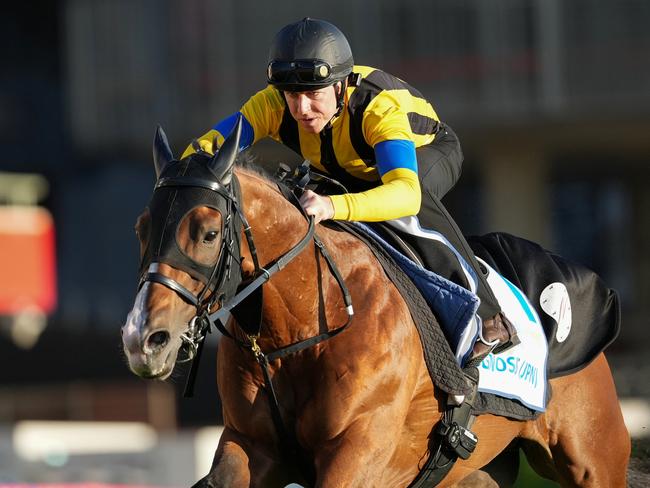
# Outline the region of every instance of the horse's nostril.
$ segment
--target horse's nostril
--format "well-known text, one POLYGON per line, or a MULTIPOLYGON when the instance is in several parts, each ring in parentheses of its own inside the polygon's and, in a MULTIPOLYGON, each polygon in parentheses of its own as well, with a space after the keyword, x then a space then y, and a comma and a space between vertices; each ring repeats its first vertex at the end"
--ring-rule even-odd
POLYGON ((158 349, 163 347, 169 342, 170 336, 167 331, 161 330, 162 331, 157 331, 151 334, 147 339, 146 343, 146 347, 150 349, 158 349))

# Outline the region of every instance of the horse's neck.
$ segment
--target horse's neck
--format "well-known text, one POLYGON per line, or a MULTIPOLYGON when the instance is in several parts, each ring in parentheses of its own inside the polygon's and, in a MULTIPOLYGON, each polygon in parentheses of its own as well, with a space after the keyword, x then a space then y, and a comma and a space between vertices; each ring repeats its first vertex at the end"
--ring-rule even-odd
POLYGON ((275 186, 261 175, 245 170, 239 169, 238 175, 242 190, 243 209, 252 231, 261 266, 275 259, 290 249, 306 234, 308 225, 304 217, 292 204, 288 202, 275 186))
MULTIPOLYGON (((310 332, 306 329, 316 328, 314 311, 318 304, 318 274, 313 243, 309 243, 307 247, 287 265, 285 269, 277 273, 265 287, 263 311, 265 331, 273 336, 276 344, 293 342, 299 337, 310 332)), ((292 248, 305 236, 308 226, 305 218, 272 184, 259 175, 241 169, 237 174, 241 185, 244 213, 250 225, 260 265, 264 266, 283 255, 292 248)), ((243 267, 245 272, 253 272, 252 261, 247 243, 243 240, 242 245, 243 267)))

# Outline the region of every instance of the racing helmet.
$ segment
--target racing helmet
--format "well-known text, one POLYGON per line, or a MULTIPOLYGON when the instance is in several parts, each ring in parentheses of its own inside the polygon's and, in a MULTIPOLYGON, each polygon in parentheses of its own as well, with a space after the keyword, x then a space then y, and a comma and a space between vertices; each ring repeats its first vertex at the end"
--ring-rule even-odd
POLYGON ((270 46, 267 69, 267 82, 282 91, 309 91, 332 85, 337 82, 345 80, 351 73, 353 68, 353 58, 350 46, 344 34, 334 25, 326 21, 306 17, 298 22, 292 23, 282 28, 275 36, 270 46))

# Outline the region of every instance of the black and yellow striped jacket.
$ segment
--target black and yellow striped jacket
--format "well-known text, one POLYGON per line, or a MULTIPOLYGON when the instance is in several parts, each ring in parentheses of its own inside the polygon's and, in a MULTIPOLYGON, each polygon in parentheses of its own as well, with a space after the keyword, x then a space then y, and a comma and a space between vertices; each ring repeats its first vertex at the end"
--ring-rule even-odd
MULTIPOLYGON (((355 66, 353 71, 361 76, 358 86, 348 86, 345 97, 345 108, 318 134, 304 132, 290 114, 282 93, 270 85, 254 95, 243 105, 240 111, 221 121, 199 139, 202 148, 212 153, 212 141, 216 138, 219 145, 232 128, 239 113, 244 116, 244 126, 240 145, 242 149, 265 137, 270 137, 294 150, 319 170, 330 174, 344 183, 357 182, 356 187, 371 188, 365 191, 331 197, 335 212, 334 218, 346 220, 381 221, 415 214, 419 211, 421 195, 417 172, 416 148, 432 142, 438 129, 439 119, 431 104, 416 90, 400 79, 375 68, 355 66)), ((194 150, 189 146, 183 158, 194 150)))

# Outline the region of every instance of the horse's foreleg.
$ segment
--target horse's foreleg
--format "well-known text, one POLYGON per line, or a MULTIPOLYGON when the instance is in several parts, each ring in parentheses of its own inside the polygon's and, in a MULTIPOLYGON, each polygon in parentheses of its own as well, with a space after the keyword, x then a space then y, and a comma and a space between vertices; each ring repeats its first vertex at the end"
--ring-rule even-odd
POLYGON ((239 488, 246 488, 250 486, 251 474, 248 466, 249 462, 249 457, 244 446, 243 439, 240 439, 239 435, 230 429, 226 428, 222 434, 213 462, 210 472, 193 486, 193 488, 216 488, 220 487, 239 488))
POLYGON ((203 478, 195 484, 193 488, 245 488, 259 486, 264 486, 263 481, 269 472, 272 465, 271 460, 266 457, 241 435, 226 426, 223 432, 216 452, 210 472, 203 478))

